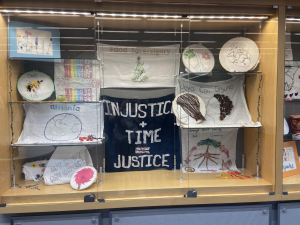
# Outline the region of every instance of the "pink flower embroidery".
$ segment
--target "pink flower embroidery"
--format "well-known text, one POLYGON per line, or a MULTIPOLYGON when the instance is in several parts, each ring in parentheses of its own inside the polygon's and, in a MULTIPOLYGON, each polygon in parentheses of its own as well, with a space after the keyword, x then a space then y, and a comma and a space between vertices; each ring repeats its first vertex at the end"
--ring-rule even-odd
POLYGON ((45 170, 45 168, 44 168, 40 171, 44 172, 45 170))
POLYGON ((32 35, 31 32, 25 31, 25 36, 31 36, 32 35))
POLYGON ((227 156, 228 159, 229 157, 229 150, 224 147, 226 146, 222 145, 221 144, 220 149, 221 152, 226 154, 227 156))
POLYGON ((202 53, 202 58, 204 58, 206 60, 210 60, 210 57, 208 53, 207 52, 203 52, 205 53, 202 53))
POLYGON ((193 151, 197 150, 197 147, 195 146, 191 148, 185 161, 187 165, 188 163, 189 165, 190 160, 191 162, 190 157, 193 151))
POLYGON ((75 182, 77 183, 78 187, 78 189, 80 189, 80 185, 88 182, 91 180, 94 174, 94 171, 90 168, 85 168, 81 170, 77 172, 77 173, 74 178, 75 178, 75 182))

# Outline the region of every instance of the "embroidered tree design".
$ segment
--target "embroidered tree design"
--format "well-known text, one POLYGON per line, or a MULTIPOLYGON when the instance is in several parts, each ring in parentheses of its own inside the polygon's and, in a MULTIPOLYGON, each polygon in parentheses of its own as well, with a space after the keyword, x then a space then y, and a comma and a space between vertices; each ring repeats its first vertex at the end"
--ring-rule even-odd
POLYGON ((214 159, 219 159, 216 156, 221 154, 212 154, 208 152, 209 148, 209 146, 214 146, 212 147, 219 148, 221 146, 221 142, 219 142, 213 139, 208 139, 202 140, 196 144, 198 145, 196 146, 202 146, 207 145, 207 148, 205 153, 202 153, 194 155, 196 158, 193 160, 199 159, 203 157, 203 159, 199 165, 198 168, 202 165, 202 164, 206 159, 206 166, 208 170, 208 159, 216 164, 218 163, 213 160, 214 159))
POLYGON ((94 171, 90 168, 85 168, 83 169, 78 171, 74 177, 75 179, 76 184, 78 185, 78 189, 80 189, 81 184, 84 184, 90 181, 91 181, 92 178, 94 174, 94 171))
POLYGON ((149 79, 147 75, 145 74, 145 70, 143 66, 144 66, 144 61, 143 63, 140 61, 141 57, 139 56, 138 55, 137 60, 136 64, 137 62, 136 68, 134 72, 134 78, 133 76, 132 81, 137 82, 143 82, 147 80, 148 79, 149 79))

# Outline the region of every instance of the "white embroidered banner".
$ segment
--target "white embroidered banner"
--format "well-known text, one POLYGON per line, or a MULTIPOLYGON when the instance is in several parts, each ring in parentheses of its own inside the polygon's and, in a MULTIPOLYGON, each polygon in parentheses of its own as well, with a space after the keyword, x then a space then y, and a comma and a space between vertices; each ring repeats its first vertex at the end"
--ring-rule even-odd
POLYGON ((60 62, 56 62, 54 68, 54 79, 56 94, 56 98, 62 95, 66 97, 66 101, 98 101, 100 96, 100 65, 98 60, 78 59, 65 59, 60 62))
MULTIPOLYGON (((224 81, 212 82, 208 83, 200 82, 196 82, 182 78, 177 81, 176 91, 176 95, 181 93, 188 92, 194 93, 200 96, 204 102, 206 107, 205 121, 200 123, 191 125, 191 124, 188 125, 188 118, 181 118, 181 122, 177 117, 177 125, 185 127, 195 128, 216 127, 258 127, 262 125, 259 122, 253 123, 246 103, 243 86, 244 78, 243 74, 237 76, 232 76, 232 78, 224 81), (186 119, 186 124, 181 123, 186 119)), ((180 117, 181 113, 179 111, 181 106, 176 104, 176 108, 173 108, 174 113, 180 117)))
POLYGON ((46 185, 53 185, 69 183, 72 176, 75 171, 82 167, 87 166, 93 166, 90 154, 85 146, 68 146, 66 147, 57 147, 55 151, 51 157, 48 163, 44 173, 44 180, 46 185))
POLYGON ((179 73, 180 60, 179 45, 172 45, 152 47, 123 46, 119 46, 102 44, 98 44, 98 59, 100 59, 103 64, 104 69, 103 72, 103 87, 108 88, 115 87, 132 88, 136 87, 140 88, 163 87, 174 87, 174 76, 179 73))
POLYGON ((104 123, 102 103, 46 103, 40 104, 30 103, 25 105, 25 119, 22 132, 18 140, 18 144, 48 143, 73 143, 87 141, 81 137, 93 136, 91 142, 99 142, 103 134, 103 123, 104 123))
POLYGON ((182 156, 183 172, 200 173, 219 172, 231 170, 237 170, 236 163, 236 148, 237 128, 225 129, 181 129, 182 139, 182 156))

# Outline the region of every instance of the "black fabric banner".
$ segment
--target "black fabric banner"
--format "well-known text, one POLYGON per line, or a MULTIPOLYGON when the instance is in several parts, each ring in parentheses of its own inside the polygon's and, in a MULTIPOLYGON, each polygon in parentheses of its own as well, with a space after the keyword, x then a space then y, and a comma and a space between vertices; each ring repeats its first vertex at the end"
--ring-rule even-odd
POLYGON ((179 167, 181 161, 180 156, 179 128, 174 125, 175 121, 174 115, 171 111, 174 94, 162 97, 147 99, 128 99, 116 98, 108 96, 103 96, 105 117, 104 120, 104 132, 107 139, 105 148, 106 168, 106 172, 115 172, 135 170, 170 169, 174 169, 174 153, 176 156, 176 166, 179 167))

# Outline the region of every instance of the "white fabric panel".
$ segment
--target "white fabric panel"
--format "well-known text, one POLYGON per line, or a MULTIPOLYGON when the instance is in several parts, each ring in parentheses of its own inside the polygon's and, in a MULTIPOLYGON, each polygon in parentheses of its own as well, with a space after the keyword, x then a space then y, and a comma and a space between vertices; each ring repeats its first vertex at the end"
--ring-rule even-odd
MULTIPOLYGON (((283 97, 290 99, 300 99, 300 61, 298 66, 285 67, 285 96, 283 97)), ((292 62, 294 63, 290 63, 290 65, 297 65, 298 62, 296 61, 292 62)))
POLYGON ((54 64, 54 81, 56 93, 56 98, 60 95, 65 95, 67 101, 98 101, 100 96, 100 64, 98 60, 78 59, 65 59, 58 62, 56 61, 54 64))
POLYGON ((178 75, 179 71, 180 61, 179 46, 178 44, 174 45, 151 47, 120 46, 102 44, 98 44, 98 59, 100 59, 103 64, 103 78, 101 79, 104 83, 103 88, 115 87, 128 88, 174 87, 174 75, 178 75))
POLYGON ((208 83, 191 81, 183 78, 179 79, 178 80, 176 88, 176 95, 185 92, 191 92, 196 94, 200 96, 203 100, 206 106, 206 113, 205 117, 206 121, 204 121, 198 124, 188 125, 183 124, 177 118, 177 125, 185 127, 195 128, 216 127, 259 127, 262 125, 258 122, 254 123, 247 107, 243 86, 244 79, 244 75, 239 75, 235 76, 232 76, 232 78, 224 81, 212 82, 208 83), (224 95, 229 97, 233 104, 233 108, 231 111, 230 115, 227 115, 224 120, 220 121, 220 104, 218 100, 214 97, 214 94, 224 95))
POLYGON ((69 183, 72 176, 75 171, 82 167, 87 166, 93 166, 92 160, 90 154, 85 146, 67 146, 65 147, 58 147, 53 154, 48 163, 44 175, 44 180, 46 185, 53 185, 69 183))
MULTIPOLYGON (((45 103, 41 104, 29 103, 24 105, 26 115, 23 127, 23 130, 18 140, 18 144, 51 143, 80 143, 79 137, 91 135, 97 138, 103 137, 103 132, 104 120, 102 103, 45 103)), ((98 142, 98 139, 97 139, 92 142, 98 142)))
POLYGON ((182 158, 183 172, 205 173, 210 172, 222 172, 230 170, 237 170, 236 163, 236 140, 238 128, 231 128, 229 129, 181 129, 182 139, 182 158), (210 158, 217 163, 215 163, 203 157, 198 158, 200 154, 204 154, 206 151, 211 154, 218 154, 216 155, 210 155, 214 158, 210 158), (214 144, 215 146, 211 145, 214 144))

